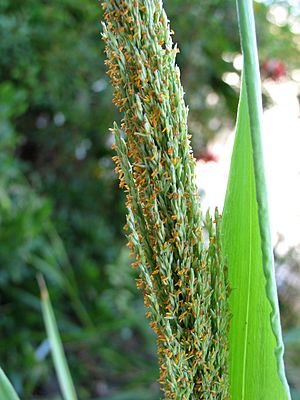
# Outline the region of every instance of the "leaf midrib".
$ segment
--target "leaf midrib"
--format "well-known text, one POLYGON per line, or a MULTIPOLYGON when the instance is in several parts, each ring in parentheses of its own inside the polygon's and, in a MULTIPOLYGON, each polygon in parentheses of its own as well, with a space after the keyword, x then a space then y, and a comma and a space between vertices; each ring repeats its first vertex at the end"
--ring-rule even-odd
MULTIPOLYGON (((249 320, 250 300, 251 282, 251 278, 252 252, 251 240, 252 236, 252 196, 248 196, 250 197, 249 206, 250 213, 249 226, 249 259, 248 278, 248 282, 249 282, 247 290, 247 299, 246 314, 246 318, 245 322, 246 326, 244 341, 243 364, 242 388, 242 400, 246 399, 245 398, 245 391, 246 383, 245 385, 246 378, 246 374, 247 352, 247 347, 249 327, 249 320)), ((250 193, 251 191, 251 176, 250 178, 250 193)), ((251 159, 250 162, 251 164, 251 159)))

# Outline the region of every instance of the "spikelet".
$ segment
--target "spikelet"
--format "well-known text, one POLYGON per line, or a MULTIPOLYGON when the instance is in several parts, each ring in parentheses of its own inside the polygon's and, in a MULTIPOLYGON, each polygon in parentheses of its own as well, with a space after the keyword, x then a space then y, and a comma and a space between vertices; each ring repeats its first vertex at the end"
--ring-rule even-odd
POLYGON ((224 263, 220 250, 219 217, 217 212, 213 223, 208 215, 204 224, 209 239, 205 241, 194 169, 195 165, 187 129, 187 108, 184 102, 184 94, 180 81, 180 73, 175 61, 178 48, 173 45, 168 21, 160 0, 113 0, 103 3, 105 22, 103 36, 106 46, 108 74, 114 88, 114 103, 124 115, 121 126, 114 125, 116 171, 119 175, 121 188, 126 192, 128 213, 126 226, 129 246, 134 258, 133 266, 139 268, 140 274, 137 284, 143 291, 150 325, 156 333, 160 365, 160 381, 166 399, 186 400, 191 399, 228 399, 227 342, 228 329, 227 288, 224 263))

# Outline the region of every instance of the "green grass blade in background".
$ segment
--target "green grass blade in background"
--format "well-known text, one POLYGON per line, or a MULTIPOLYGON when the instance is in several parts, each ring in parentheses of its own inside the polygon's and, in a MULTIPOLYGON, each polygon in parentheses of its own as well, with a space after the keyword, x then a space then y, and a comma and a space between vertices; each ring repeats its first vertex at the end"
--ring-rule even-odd
POLYGON ((228 264, 228 275, 231 292, 229 301, 232 318, 229 336, 230 346, 230 387, 232 399, 247 400, 284 400, 289 398, 278 372, 275 353, 276 341, 271 325, 270 316, 272 309, 266 293, 266 280, 263 267, 259 221, 252 151, 250 125, 245 80, 243 79, 238 115, 235 141, 223 214, 222 230, 223 236, 223 245, 228 264))
POLYGON ((64 400, 77 400, 77 396, 72 380, 64 352, 58 329, 50 300, 48 291, 45 284, 44 280, 40 274, 38 280, 41 292, 42 309, 43 317, 49 341, 50 341, 51 350, 54 364, 57 375, 64 400))
POLYGON ((2 369, 1 367, 0 370, 0 399, 3 400, 20 400, 13 387, 2 369))

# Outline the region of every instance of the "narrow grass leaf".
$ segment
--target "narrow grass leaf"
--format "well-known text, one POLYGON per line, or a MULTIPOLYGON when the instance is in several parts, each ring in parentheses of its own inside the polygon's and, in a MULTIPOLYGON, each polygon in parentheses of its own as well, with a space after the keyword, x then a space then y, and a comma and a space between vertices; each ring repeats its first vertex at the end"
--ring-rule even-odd
POLYGON ((7 400, 20 400, 13 387, 2 369, 1 367, 0 370, 0 399, 7 400))
POLYGON ((48 337, 50 343, 53 360, 55 368, 64 400, 77 400, 77 396, 72 380, 64 352, 61 340, 55 318, 52 306, 50 300, 48 291, 45 284, 44 280, 40 274, 38 280, 41 292, 42 307, 42 311, 48 337))
POLYGON ((279 377, 275 353, 276 345, 276 339, 272 330, 270 317, 272 308, 266 292, 266 281, 263 266, 258 208, 256 197, 256 190, 251 139, 250 124, 245 79, 243 79, 238 114, 235 142, 233 152, 223 215, 222 231, 223 235, 223 245, 228 264, 228 277, 231 288, 230 303, 230 309, 232 316, 229 338, 230 344, 230 390, 232 399, 247 400, 245 399, 280 400, 288 399, 289 395, 279 377))
POLYGON ((290 398, 290 391, 286 380, 283 359, 283 346, 276 284, 275 279, 274 264, 270 229, 269 218, 268 201, 266 181, 264 167, 264 162, 262 140, 262 104, 261 87, 257 46, 256 40, 255 23, 253 7, 253 0, 237 0, 237 9, 239 24, 242 50, 244 59, 244 89, 246 93, 246 98, 248 114, 248 123, 251 140, 251 155, 253 162, 253 168, 255 191, 255 199, 257 206, 260 245, 263 271, 266 280, 265 285, 265 293, 271 307, 270 316, 270 324, 272 332, 276 342, 274 349, 277 369, 277 373, 285 392, 284 398, 290 398))
POLYGON ((262 112, 260 78, 252 0, 237 0, 237 6, 244 63, 244 73, 238 115, 236 136, 224 209, 223 230, 223 242, 225 253, 228 258, 228 271, 232 292, 230 299, 232 318, 230 333, 230 377, 232 398, 246 399, 279 400, 290 399, 290 394, 284 373, 283 351, 271 240, 269 221, 268 204, 261 134, 261 126, 262 112))

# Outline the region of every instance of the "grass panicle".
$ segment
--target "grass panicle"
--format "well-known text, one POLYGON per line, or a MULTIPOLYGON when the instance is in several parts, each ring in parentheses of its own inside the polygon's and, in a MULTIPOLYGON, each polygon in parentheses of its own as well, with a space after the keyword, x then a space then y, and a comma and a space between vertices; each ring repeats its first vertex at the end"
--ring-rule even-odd
POLYGON ((184 101, 184 93, 180 81, 180 72, 176 64, 177 47, 173 45, 168 20, 160 0, 118 1, 111 0, 103 3, 105 22, 103 36, 106 46, 108 74, 114 88, 114 102, 123 114, 121 126, 114 125, 116 170, 120 178, 120 186, 126 192, 128 214, 126 228, 131 255, 134 259, 133 267, 139 268, 140 274, 137 284, 144 293, 145 304, 148 308, 147 315, 157 336, 160 365, 160 382, 167 399, 227 399, 228 392, 227 359, 228 348, 227 341, 228 321, 227 300, 227 288, 224 263, 220 251, 219 216, 213 222, 208 218, 204 229, 200 208, 200 204, 194 171, 195 163, 192 153, 187 126, 188 111, 184 101), (208 234, 208 246, 203 236, 206 229, 208 234))

